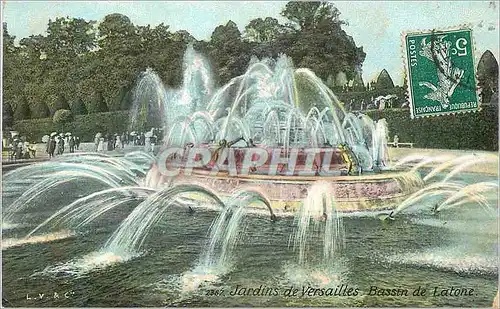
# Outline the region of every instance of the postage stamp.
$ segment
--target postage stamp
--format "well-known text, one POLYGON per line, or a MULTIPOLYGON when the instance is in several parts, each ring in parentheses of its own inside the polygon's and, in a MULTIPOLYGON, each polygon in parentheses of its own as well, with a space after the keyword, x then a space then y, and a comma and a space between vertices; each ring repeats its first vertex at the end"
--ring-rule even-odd
POLYGON ((422 32, 406 33, 404 39, 407 77, 412 118, 472 111, 478 110, 480 102, 477 93, 472 30, 468 28, 441 31, 435 30, 422 32))

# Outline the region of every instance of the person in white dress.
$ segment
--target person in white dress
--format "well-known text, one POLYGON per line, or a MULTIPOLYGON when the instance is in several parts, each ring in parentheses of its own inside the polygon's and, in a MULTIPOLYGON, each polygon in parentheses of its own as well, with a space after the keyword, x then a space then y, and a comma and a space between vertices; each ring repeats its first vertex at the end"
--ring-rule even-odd
POLYGON ((99 140, 99 145, 98 143, 97 151, 100 152, 104 151, 104 139, 102 136, 99 140))
POLYGON ((121 143, 121 139, 120 135, 116 135, 115 133, 116 136, 114 148, 118 148, 119 147, 121 143))

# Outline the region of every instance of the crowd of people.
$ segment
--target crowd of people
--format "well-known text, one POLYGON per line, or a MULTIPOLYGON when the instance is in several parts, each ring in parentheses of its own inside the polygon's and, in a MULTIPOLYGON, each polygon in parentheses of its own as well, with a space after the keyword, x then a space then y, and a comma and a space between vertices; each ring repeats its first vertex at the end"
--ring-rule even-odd
POLYGON ((107 151, 111 151, 119 148, 123 149, 125 145, 144 146, 145 151, 154 151, 154 147, 161 138, 161 129, 154 128, 147 132, 124 132, 121 134, 116 133, 114 134, 103 134, 99 132, 95 135, 94 142, 94 151, 100 152, 107 151))
POLYGON ((399 106, 399 107, 403 108, 407 106, 407 104, 403 102, 403 105, 400 105, 399 98, 395 95, 389 95, 385 96, 380 96, 375 98, 373 97, 367 102, 363 99, 360 101, 356 101, 352 99, 345 104, 346 111, 358 111, 371 110, 375 109, 380 110, 391 108, 399 106))
POLYGON ((80 139, 78 136, 74 136, 70 133, 63 134, 63 133, 58 134, 57 132, 54 132, 48 137, 48 139, 46 135, 42 141, 46 141, 47 145, 46 146, 46 151, 51 159, 55 155, 60 155, 64 154, 65 150, 68 149, 70 153, 73 153, 80 148, 80 139))
POLYGON ((9 160, 13 161, 21 159, 30 159, 35 158, 36 152, 35 148, 23 137, 20 138, 16 136, 16 137, 9 139, 8 144, 8 148, 7 146, 8 152, 9 160))
MULTIPOLYGON (((162 139, 162 130, 159 128, 154 128, 146 132, 124 132, 121 134, 109 134, 96 133, 94 140, 94 149, 85 147, 84 151, 98 151, 96 152, 111 151, 117 149, 123 149, 125 145, 140 146, 144 146, 144 151, 153 152, 155 147, 162 139)), ((81 139, 70 132, 64 133, 53 132, 49 135, 43 136, 42 141, 45 145, 45 151, 50 158, 69 152, 72 153, 80 149, 81 139)), ((3 142, 4 150, 8 150, 8 158, 12 161, 24 159, 34 159, 36 154, 36 144, 27 142, 25 136, 16 135, 12 137, 4 137, 3 142)), ((42 150, 38 148, 39 151, 44 151, 42 150)))

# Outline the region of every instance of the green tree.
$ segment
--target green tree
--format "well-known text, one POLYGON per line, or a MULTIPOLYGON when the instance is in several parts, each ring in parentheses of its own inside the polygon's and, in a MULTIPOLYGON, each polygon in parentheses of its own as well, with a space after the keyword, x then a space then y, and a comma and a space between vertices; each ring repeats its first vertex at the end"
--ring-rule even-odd
POLYGON ((136 26, 136 32, 140 38, 141 43, 141 47, 144 52, 150 52, 156 49, 159 44, 161 47, 165 47, 168 43, 168 42, 172 41, 172 34, 169 30, 169 26, 162 23, 155 27, 151 27, 150 25, 144 26, 136 26))
POLYGON ((491 51, 487 50, 483 54, 479 61, 477 68, 477 74, 479 87, 481 88, 481 92, 482 102, 489 103, 495 93, 498 93, 498 80, 499 76, 498 69, 498 63, 491 51))
POLYGON ((260 18, 252 19, 249 23, 245 28, 245 39, 250 42, 254 42, 259 43, 267 42, 268 43, 273 41, 281 35, 286 32, 286 28, 283 24, 282 26, 277 19, 271 17, 267 17, 264 19, 260 18))
MULTIPOLYGON (((95 21, 89 21, 79 18, 61 17, 54 20, 49 20, 47 28, 47 35, 41 39, 42 58, 41 63, 42 73, 37 79, 41 89, 45 89, 47 95, 62 95, 68 99, 76 92, 76 85, 82 77, 82 70, 85 70, 88 65, 80 60, 93 51, 97 46, 97 32, 94 28, 95 21)), ((67 109, 70 107, 65 106, 60 109, 67 109)), ((52 115, 55 111, 56 110, 52 110, 52 115)))
POLYGON ((65 131, 66 125, 68 123, 72 121, 73 119, 72 115, 70 110, 64 109, 58 109, 54 114, 53 119, 53 123, 58 127, 56 128, 60 131, 65 131))
MULTIPOLYGON (((149 48, 151 45, 149 41, 145 47, 141 39, 140 35, 142 27, 136 27, 127 16, 116 13, 107 15, 98 27, 99 33, 98 43, 100 48, 96 53, 92 60, 93 63, 92 70, 89 70, 89 79, 93 79, 92 81, 88 80, 84 82, 88 87, 86 90, 86 95, 81 97, 95 97, 94 92, 100 92, 104 102, 110 102, 109 108, 114 109, 113 102, 122 84, 132 84, 141 71, 145 69, 144 64, 151 62, 149 54, 145 52, 145 48, 149 48)), ((89 104, 89 111, 108 111, 106 104, 99 103, 99 105, 89 104)))
POLYGON ((3 29, 3 49, 4 55, 7 53, 14 53, 16 49, 14 44, 15 40, 15 36, 13 36, 9 35, 8 31, 8 27, 6 22, 4 22, 2 23, 3 29))
POLYGON ((8 31, 7 23, 3 22, 3 42, 2 46, 3 52, 3 68, 2 73, 3 89, 3 102, 15 102, 17 96, 23 95, 23 90, 26 80, 22 69, 27 67, 20 54, 20 48, 14 45, 15 37, 10 35, 8 31))
POLYGON ((75 57, 80 56, 94 49, 97 45, 97 41, 96 32, 93 27, 96 21, 88 21, 78 18, 63 17, 48 21, 47 36, 45 39, 45 52, 48 59, 54 59, 59 60, 72 61, 75 57))
POLYGON ((18 101, 15 109, 14 116, 15 121, 31 119, 30 118, 30 111, 29 106, 27 101, 24 97, 20 97, 18 101))
POLYGON ((111 111, 117 111, 123 109, 128 109, 126 108, 122 108, 125 106, 129 106, 130 105, 126 102, 123 101, 130 100, 128 97, 129 95, 129 87, 127 86, 120 86, 122 87, 117 87, 117 89, 110 100, 108 105, 108 109, 111 111))
POLYGON ((12 127, 14 118, 13 116, 14 113, 10 104, 6 102, 3 102, 2 111, 3 109, 2 116, 2 125, 4 130, 9 129, 12 127))
POLYGON ((50 112, 50 115, 53 116, 57 110, 63 109, 65 110, 69 110, 70 108, 68 103, 64 95, 58 94, 59 95, 53 94, 52 94, 47 97, 47 104, 49 108, 50 112))
POLYGON ((119 109, 123 110, 127 110, 131 108, 132 104, 132 96, 131 87, 129 86, 122 86, 116 100, 116 105, 119 109))
POLYGON ((188 43, 196 41, 187 31, 180 30, 174 33, 169 32, 169 26, 162 23, 155 27, 147 26, 137 26, 137 32, 140 38, 141 43, 142 53, 138 59, 136 65, 138 69, 136 75, 127 79, 127 83, 123 80, 120 84, 127 84, 132 84, 139 73, 148 67, 153 69, 160 76, 164 83, 174 88, 179 87, 182 82, 182 68, 184 52, 188 43))
MULTIPOLYGON (((353 39, 345 33, 342 27, 345 23, 340 19, 340 12, 332 4, 324 2, 289 2, 282 12, 288 21, 288 25, 281 25, 278 20, 270 17, 253 19, 245 28, 244 38, 233 21, 215 28, 209 41, 197 41, 189 32, 182 30, 174 32, 165 24, 141 26, 134 25, 126 15, 109 13, 95 29, 95 22, 77 18, 66 17, 49 20, 46 33, 21 39, 18 47, 14 45, 14 37, 9 35, 6 23, 4 25, 4 72, 4 99, 16 110, 18 97, 24 97, 33 110, 33 116, 37 117, 45 111, 37 112, 38 104, 45 103, 53 114, 58 109, 69 109, 68 104, 59 104, 60 98, 74 102, 78 98, 85 102, 90 113, 128 108, 131 104, 129 88, 135 83, 140 73, 149 67, 159 74, 164 83, 170 87, 180 87, 183 77, 183 57, 188 44, 209 57, 212 62, 216 78, 219 83, 227 83, 231 78, 244 73, 253 54, 259 57, 277 57, 281 52, 291 56, 296 67, 308 67, 325 80, 330 76, 336 76, 338 72, 345 72, 347 80, 352 80, 360 69, 365 56, 361 47, 357 47, 353 39)), ((78 109, 71 105, 74 114, 78 114, 78 109)))
POLYGON ((45 39, 42 35, 33 35, 29 37, 21 39, 19 43, 19 51, 21 62, 17 65, 17 69, 22 71, 23 84, 28 82, 32 82, 41 85, 45 74, 50 67, 46 62, 44 49, 45 39))
POLYGON ((177 42, 181 42, 185 44, 186 45, 190 43, 192 43, 196 41, 195 39, 188 31, 184 30, 179 30, 172 34, 172 40, 177 42))
POLYGON ((339 72, 344 72, 349 80, 353 79, 356 73, 361 67, 366 55, 361 47, 357 47, 352 37, 348 35, 341 27, 347 23, 340 19, 340 11, 332 4, 328 2, 288 2, 281 14, 289 20, 288 27, 293 30, 284 37, 280 39, 285 49, 285 53, 292 57, 295 64, 299 67, 309 68, 325 81, 329 75, 335 75, 339 72))
POLYGON ((70 107, 71 110, 73 115, 84 115, 88 113, 86 106, 82 99, 78 98, 76 98, 72 103, 70 107))
POLYGON ((45 37, 41 35, 32 35, 27 38, 22 38, 19 43, 23 53, 27 59, 34 61, 39 61, 44 54, 45 42, 45 37))
POLYGON ((109 53, 137 55, 141 52, 140 47, 141 43, 139 37, 133 24, 127 16, 118 13, 114 13, 105 16, 104 20, 98 25, 99 36, 98 43, 103 53, 109 53))
POLYGON ((328 28, 326 27, 340 28, 341 25, 346 24, 344 21, 340 20, 340 12, 332 3, 320 1, 310 1, 306 2, 292 1, 286 4, 284 9, 281 14, 290 21, 289 27, 304 31, 309 31, 316 28, 328 28))
POLYGON ((49 109, 46 104, 42 102, 38 102, 38 103, 32 105, 31 108, 31 115, 33 119, 42 118, 46 118, 50 116, 50 112, 49 109))
POLYGON ((105 112, 109 111, 105 100, 101 92, 99 91, 95 93, 94 94, 88 109, 89 113, 94 113, 105 112))
POLYGON ((243 74, 250 59, 247 46, 242 40, 241 34, 237 26, 233 21, 229 21, 226 25, 221 25, 215 28, 211 36, 210 47, 211 50, 210 55, 214 62, 216 67, 220 83, 227 83, 232 77, 243 74))
POLYGON ((379 75, 376 82, 375 87, 377 90, 384 89, 389 89, 394 88, 394 84, 392 79, 389 74, 384 68, 379 75))
POLYGON ((365 91, 365 87, 361 72, 357 71, 355 76, 353 80, 353 90, 356 91, 360 92, 365 91))

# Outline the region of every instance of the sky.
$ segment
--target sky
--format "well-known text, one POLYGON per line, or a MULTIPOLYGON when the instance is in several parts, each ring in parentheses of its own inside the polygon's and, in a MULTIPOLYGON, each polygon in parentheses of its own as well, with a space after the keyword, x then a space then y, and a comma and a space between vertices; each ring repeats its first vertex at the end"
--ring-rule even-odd
MULTIPOLYGON (((489 49, 499 60, 499 1, 493 1, 378 1, 374 2, 362 1, 334 1, 335 6, 341 11, 341 17, 350 24, 344 27, 345 31, 353 37, 358 46, 362 46, 367 55, 363 65, 363 78, 365 82, 375 79, 384 67, 392 77, 396 84, 401 84, 404 76, 401 41, 401 33, 418 30, 439 29, 467 24, 473 31, 477 62, 483 52, 489 49)), ((207 40, 216 26, 226 23, 230 20, 234 21, 242 32, 249 21, 255 18, 268 16, 277 18, 282 22, 286 21, 280 14, 286 2, 272 1, 172 1, 165 2, 153 1, 68 1, 62 2, 50 1, 21 1, 3 0, 2 18, 8 25, 9 33, 19 38, 45 33, 48 20, 68 16, 100 21, 108 14, 120 13, 129 17, 134 24, 154 26, 163 22, 174 31, 183 29, 189 31, 197 40, 207 40)))

